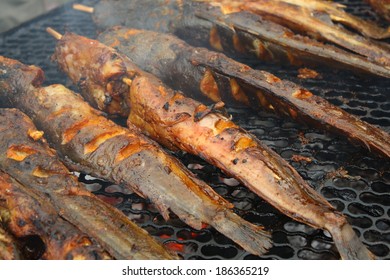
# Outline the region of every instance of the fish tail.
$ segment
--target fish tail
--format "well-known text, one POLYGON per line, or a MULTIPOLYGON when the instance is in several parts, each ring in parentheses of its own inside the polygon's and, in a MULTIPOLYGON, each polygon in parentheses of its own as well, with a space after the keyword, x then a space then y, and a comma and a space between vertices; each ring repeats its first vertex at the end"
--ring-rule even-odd
POLYGON ((238 244, 244 249, 252 254, 259 255, 265 254, 272 245, 271 239, 271 235, 260 226, 255 225, 248 222, 244 220, 239 216, 233 212, 225 209, 219 212, 215 215, 211 224, 213 227, 223 234, 230 237, 234 241, 238 244))
POLYGON ((332 236, 336 246, 342 259, 349 260, 371 260, 376 259, 375 255, 371 252, 368 249, 361 241, 353 229, 351 225, 348 224, 345 219, 345 223, 340 226, 336 227, 334 226, 328 229, 332 236))

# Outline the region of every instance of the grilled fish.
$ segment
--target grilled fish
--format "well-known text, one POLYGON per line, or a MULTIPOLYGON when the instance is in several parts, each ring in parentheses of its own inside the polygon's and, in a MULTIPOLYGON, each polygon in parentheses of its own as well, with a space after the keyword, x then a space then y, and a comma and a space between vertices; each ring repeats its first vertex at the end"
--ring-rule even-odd
MULTIPOLYGON (((27 116, 18 110, 14 109, 0 109, 0 169, 17 178, 19 182, 50 198, 52 206, 60 216, 80 229, 88 236, 93 238, 116 259, 170 259, 174 257, 142 229, 129 220, 124 214, 115 208, 103 202, 82 187, 77 180, 61 162, 55 152, 50 149, 43 136, 43 132, 38 130, 27 116)), ((17 63, 14 67, 21 66, 17 63)))
MULTIPOLYGON (((207 223, 240 245, 246 250, 254 254, 261 255, 271 246, 270 235, 259 226, 254 225, 242 219, 231 210, 233 205, 222 198, 212 188, 202 181, 198 179, 177 160, 165 152, 154 142, 139 133, 138 129, 132 126, 128 129, 124 128, 105 118, 102 113, 94 109, 78 95, 61 85, 53 85, 38 89, 34 78, 27 80, 20 77, 29 77, 33 66, 24 66, 20 63, 16 66, 3 57, 0 61, 0 80, 1 96, 0 100, 9 101, 30 116, 33 120, 45 133, 49 141, 71 168, 84 173, 129 187, 135 192, 148 199, 156 206, 164 218, 169 219, 169 209, 189 225, 199 230, 207 223)), ((110 65, 119 71, 118 65, 110 65)), ((120 71, 115 74, 120 76, 120 71)))
POLYGON ((303 123, 343 135, 350 139, 353 143, 357 143, 371 151, 379 154, 386 158, 390 158, 390 136, 384 131, 363 121, 301 87, 291 82, 284 81, 273 75, 264 71, 258 71, 225 56, 205 49, 192 47, 173 35, 150 31, 130 29, 118 26, 108 30, 99 35, 98 40, 105 44, 113 47, 130 58, 131 61, 144 70, 155 75, 168 85, 175 89, 180 90, 194 99, 200 100, 205 97, 214 102, 222 101, 229 105, 237 103, 252 107, 256 109, 260 107, 292 118, 303 123))
MULTIPOLYGON (((283 5, 295 13, 294 19, 298 18, 305 23, 311 21, 308 27, 323 26, 325 27, 310 33, 321 34, 321 38, 328 34, 333 40, 343 44, 342 48, 305 36, 295 33, 290 29, 275 22, 266 19, 247 10, 253 8, 259 10, 259 7, 264 5, 264 12, 268 9, 268 1, 265 5, 262 1, 218 1, 212 2, 223 6, 214 6, 208 1, 186 1, 144 0, 140 1, 102 0, 93 8, 93 18, 96 24, 102 29, 119 25, 140 29, 147 29, 160 32, 168 32, 173 33, 182 39, 195 46, 209 47, 235 57, 255 57, 261 60, 276 62, 287 62, 294 65, 300 65, 304 64, 310 66, 327 65, 390 78, 389 57, 388 48, 383 45, 349 33, 336 26, 329 27, 325 22, 318 19, 300 15, 302 10, 307 8, 294 6, 290 4, 276 1, 271 3, 270 9, 275 5, 283 5), (354 51, 343 50, 349 47, 354 51), (333 32, 334 27, 338 32, 333 32), (242 9, 236 6, 242 5, 242 9)), ((282 13, 283 9, 275 8, 276 12, 282 13)))
POLYGON ((101 109, 110 112, 110 102, 116 98, 125 102, 130 111, 124 110, 121 115, 129 114, 127 125, 131 128, 135 125, 148 135, 170 148, 177 148, 199 156, 245 184, 248 188, 285 214, 299 221, 315 227, 329 230, 333 236, 337 247, 343 258, 372 258, 373 256, 359 240, 343 215, 335 210, 327 201, 313 190, 288 163, 252 135, 236 125, 226 117, 216 111, 221 104, 209 107, 165 86, 162 82, 152 75, 141 70, 130 61, 127 57, 96 41, 67 32, 58 42, 53 58, 57 61, 61 69, 66 72, 73 82, 80 85, 82 93, 86 98, 95 100, 95 104, 101 109))
POLYGON ((5 173, 0 172, 0 195, 1 219, 12 233, 19 238, 31 236, 38 236, 43 241, 45 249, 42 255, 38 254, 37 257, 44 259, 64 260, 69 259, 108 259, 109 255, 94 241, 67 221, 59 217, 50 200, 42 193, 22 185, 5 173))

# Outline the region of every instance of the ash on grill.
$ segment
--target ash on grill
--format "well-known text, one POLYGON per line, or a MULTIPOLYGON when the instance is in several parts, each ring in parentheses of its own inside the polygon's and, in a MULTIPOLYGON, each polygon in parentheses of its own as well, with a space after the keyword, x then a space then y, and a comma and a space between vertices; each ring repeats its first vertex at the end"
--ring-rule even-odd
MULTIPOLYGON (((379 259, 390 259, 390 163, 372 155, 357 147, 351 146, 347 141, 278 117, 269 113, 246 110, 239 108, 228 108, 228 112, 238 125, 253 133, 293 165, 302 176, 308 182, 340 211, 344 213, 363 241, 379 259)), ((262 224, 273 233, 274 247, 260 259, 335 259, 340 258, 330 236, 326 233, 296 222, 283 215, 242 186, 199 158, 181 153, 176 155, 196 174, 208 183, 220 194, 235 204, 237 213, 250 222, 262 224)), ((138 224, 186 259, 258 259, 235 245, 232 241, 210 228, 197 231, 190 228, 173 216, 167 223, 152 205, 135 194, 127 192, 120 186, 97 180, 91 177, 80 174, 79 178, 87 187, 104 200, 120 209, 138 224)), ((321 75, 321 79, 298 79, 298 68, 264 64, 258 65, 253 61, 245 61, 250 65, 273 73, 281 78, 288 79, 305 87, 336 105, 372 124, 377 125, 390 133, 390 98, 387 93, 390 83, 388 79, 355 76, 348 72, 337 71, 330 69, 314 69, 321 75)), ((60 83, 71 86, 65 77, 49 59, 56 42, 44 31, 48 25, 60 31, 68 30, 92 38, 96 38, 96 31, 90 15, 74 11, 69 4, 60 8, 12 30, 0 35, 0 54, 32 64, 42 67, 46 74, 47 84, 60 83)), ((347 11, 356 15, 379 22, 379 20, 367 4, 361 0, 339 1, 348 6, 347 11)), ((96 1, 79 1, 86 5, 93 5, 96 1)))

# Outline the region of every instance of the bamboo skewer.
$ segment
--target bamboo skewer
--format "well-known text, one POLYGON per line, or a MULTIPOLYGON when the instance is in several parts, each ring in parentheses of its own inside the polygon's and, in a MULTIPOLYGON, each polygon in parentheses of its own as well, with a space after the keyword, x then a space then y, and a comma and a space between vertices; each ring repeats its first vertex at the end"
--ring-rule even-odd
POLYGON ((91 14, 94 12, 94 8, 93 7, 85 6, 87 5, 77 4, 73 4, 73 9, 88 13, 92 13, 91 14))
POLYGON ((51 27, 47 27, 49 28, 46 28, 46 31, 56 39, 59 40, 63 39, 62 38, 62 34, 61 34, 52 28, 51 27))

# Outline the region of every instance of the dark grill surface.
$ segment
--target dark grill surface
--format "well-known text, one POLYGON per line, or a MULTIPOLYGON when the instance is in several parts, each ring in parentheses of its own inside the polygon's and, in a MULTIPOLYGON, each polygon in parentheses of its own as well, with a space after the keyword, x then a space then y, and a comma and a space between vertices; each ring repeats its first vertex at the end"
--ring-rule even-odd
MULTIPOLYGON (((286 120, 269 113, 233 108, 228 108, 235 122, 253 133, 291 163, 308 182, 340 211, 344 213, 365 244, 381 259, 390 259, 390 161, 372 155, 361 148, 352 146, 345 139, 286 120), (301 155, 311 160, 294 161, 296 155, 301 155)), ((294 221, 283 215, 235 181, 200 159, 186 154, 179 154, 180 159, 195 173, 216 189, 216 191, 235 204, 237 213, 249 221, 263 225, 273 233, 274 247, 260 259, 338 259, 339 255, 328 233, 314 229, 294 221)), ((97 180, 88 176, 80 175, 80 180, 86 183, 88 188, 106 201, 114 205, 169 247, 177 251, 186 259, 255 259, 259 258, 244 251, 227 238, 210 228, 199 231, 193 230, 174 217, 168 222, 164 221, 153 206, 135 194, 123 189, 119 186, 97 180)), ((302 80, 297 78, 298 72, 296 68, 271 65, 255 65, 251 62, 252 66, 269 71, 282 78, 290 79, 353 114, 390 132, 390 100, 389 96, 390 80, 370 77, 359 77, 347 72, 325 69, 317 69, 323 78, 302 80)), ((27 63, 42 67, 46 74, 46 84, 61 83, 71 87, 70 83, 49 59, 54 50, 55 40, 44 31, 49 25, 62 33, 66 30, 94 38, 96 34, 94 25, 89 15, 72 10, 69 4, 8 32, 0 35, 0 54, 27 63)), ((338 1, 348 5, 347 11, 382 24, 368 6, 361 1, 338 1)), ((81 1, 91 5, 94 1, 81 1)))

